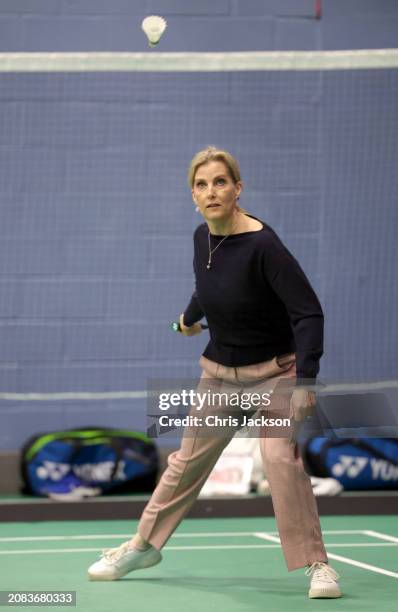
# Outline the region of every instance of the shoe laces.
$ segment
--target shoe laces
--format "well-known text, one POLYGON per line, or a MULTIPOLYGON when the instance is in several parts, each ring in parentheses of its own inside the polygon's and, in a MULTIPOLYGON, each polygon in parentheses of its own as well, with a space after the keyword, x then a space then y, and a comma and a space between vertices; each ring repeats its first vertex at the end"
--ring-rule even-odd
POLYGON ((111 564, 117 562, 125 553, 129 551, 129 541, 128 541, 115 548, 108 548, 103 550, 101 556, 106 562, 111 564))
POLYGON ((340 577, 337 572, 326 563, 320 562, 315 562, 309 566, 305 573, 306 575, 311 577, 316 580, 320 580, 331 583, 339 579, 340 577))

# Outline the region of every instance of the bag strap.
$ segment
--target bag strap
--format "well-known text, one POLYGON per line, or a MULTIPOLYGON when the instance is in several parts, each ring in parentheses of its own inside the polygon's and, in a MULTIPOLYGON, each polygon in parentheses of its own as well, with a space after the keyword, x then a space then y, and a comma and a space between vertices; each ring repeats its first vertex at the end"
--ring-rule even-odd
POLYGON ((110 476, 110 482, 114 481, 117 473, 118 473, 119 467, 123 457, 123 445, 119 439, 113 437, 109 437, 109 442, 108 440, 109 445, 114 451, 116 455, 116 458, 112 472, 110 476))
POLYGON ((328 440, 323 446, 320 455, 320 460, 324 463, 326 458, 326 454, 330 448, 346 445, 344 444, 351 444, 356 447, 364 450, 368 452, 378 458, 387 461, 395 466, 398 466, 398 460, 390 457, 379 449, 374 448, 372 445, 360 438, 349 438, 345 439, 336 441, 332 440, 328 440))
POLYGON ((357 447, 362 448, 377 457, 383 459, 396 466, 398 466, 398 460, 393 457, 390 457, 380 449, 375 448, 370 444, 362 439, 353 439, 353 442, 357 447))

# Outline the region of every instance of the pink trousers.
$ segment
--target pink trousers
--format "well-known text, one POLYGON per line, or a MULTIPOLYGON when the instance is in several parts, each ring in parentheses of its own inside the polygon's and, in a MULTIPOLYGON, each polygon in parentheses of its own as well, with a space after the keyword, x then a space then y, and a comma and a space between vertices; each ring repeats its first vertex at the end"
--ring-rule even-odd
MULTIPOLYGON (((259 436, 259 440, 265 473, 269 483, 277 526, 288 571, 303 567, 318 561, 328 562, 322 538, 317 507, 309 477, 305 471, 297 444, 286 435, 279 437, 264 427, 259 436)), ((138 533, 155 548, 161 549, 190 509, 222 452, 231 440, 233 433, 211 437, 205 436, 191 427, 185 430, 180 449, 168 456, 168 465, 143 512, 138 528, 138 533)), ((203 370, 198 389, 221 391, 226 384, 238 388, 253 383, 253 389, 258 390, 258 383, 266 385, 267 390, 272 390, 272 401, 269 410, 279 415, 289 415, 291 393, 296 379, 295 356, 292 354, 258 364, 235 368, 223 366, 201 356, 200 363, 203 370), (284 393, 278 392, 278 388, 284 388, 284 393)), ((206 404, 202 410, 202 415, 220 414, 219 408, 206 404)))

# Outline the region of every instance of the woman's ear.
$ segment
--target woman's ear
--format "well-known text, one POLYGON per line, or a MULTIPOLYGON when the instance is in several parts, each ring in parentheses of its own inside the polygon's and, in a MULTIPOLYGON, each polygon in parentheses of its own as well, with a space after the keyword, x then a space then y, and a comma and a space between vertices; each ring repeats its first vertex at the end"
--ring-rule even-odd
POLYGON ((243 185, 241 181, 239 181, 235 184, 236 192, 236 198, 238 201, 241 194, 243 187, 243 185))
POLYGON ((198 212, 200 211, 199 206, 198 207, 196 199, 194 195, 194 191, 192 189, 191 191, 193 203, 195 204, 195 211, 198 212))

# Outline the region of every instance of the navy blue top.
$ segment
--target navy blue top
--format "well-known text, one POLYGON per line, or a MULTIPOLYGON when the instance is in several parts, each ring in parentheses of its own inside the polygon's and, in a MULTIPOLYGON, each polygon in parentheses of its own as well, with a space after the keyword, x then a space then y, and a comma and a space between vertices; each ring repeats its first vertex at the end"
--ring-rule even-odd
MULTIPOLYGON (((184 324, 190 326, 205 316, 209 326, 210 340, 203 353, 205 357, 226 366, 238 367, 261 362, 291 352, 296 352, 297 379, 315 379, 319 371, 319 361, 323 351, 323 313, 319 301, 306 276, 297 261, 284 245, 272 228, 261 221, 263 229, 228 236, 212 256, 211 270, 207 270, 208 254, 208 227, 206 223, 201 224, 194 233, 194 270, 196 281, 196 290, 184 314, 184 324)), ((213 250, 223 237, 210 234, 213 250)))

